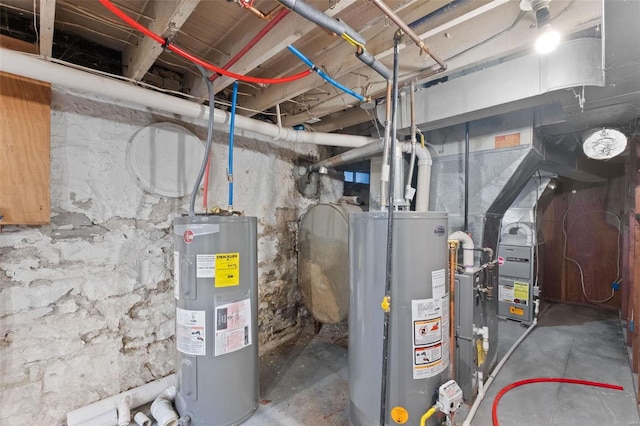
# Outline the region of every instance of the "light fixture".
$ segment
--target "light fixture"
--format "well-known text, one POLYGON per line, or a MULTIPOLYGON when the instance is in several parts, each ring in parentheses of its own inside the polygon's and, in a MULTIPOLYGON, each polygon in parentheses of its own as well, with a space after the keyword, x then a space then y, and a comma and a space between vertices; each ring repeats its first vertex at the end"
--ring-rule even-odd
POLYGON ((536 39, 535 46, 536 51, 541 54, 546 54, 551 52, 556 49, 560 42, 561 38, 560 33, 552 28, 551 23, 549 7, 550 0, 521 0, 520 5, 520 9, 524 11, 533 11, 535 15, 537 28, 539 32, 538 38, 536 39))
POLYGON ((617 130, 605 128, 588 131, 584 136, 583 151, 587 157, 598 160, 604 160, 612 158, 620 154, 626 149, 627 143, 627 139, 625 135, 617 130))

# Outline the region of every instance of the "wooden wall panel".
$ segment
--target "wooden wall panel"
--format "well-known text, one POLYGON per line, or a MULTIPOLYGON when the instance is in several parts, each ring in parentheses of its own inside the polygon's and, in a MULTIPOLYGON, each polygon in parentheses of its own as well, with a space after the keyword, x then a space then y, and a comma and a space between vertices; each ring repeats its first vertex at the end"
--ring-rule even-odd
MULTIPOLYGON (((583 270, 585 292, 591 300, 604 300, 611 294, 611 285, 618 273, 618 267, 622 262, 622 252, 618 260, 618 250, 621 250, 618 238, 618 222, 616 218, 604 212, 608 209, 620 217, 622 211, 622 190, 618 187, 625 184, 623 178, 615 178, 605 184, 591 185, 575 182, 575 191, 573 195, 574 182, 565 181, 543 215, 543 237, 545 241, 544 278, 544 298, 570 303, 590 304, 583 294, 579 268, 575 264, 563 258, 565 239, 563 233, 563 216, 567 213, 565 227, 567 232, 566 255, 578 261, 583 270)), ((621 306, 621 294, 617 291, 612 300, 599 306, 615 309, 621 306)))
POLYGON ((0 225, 17 224, 42 224, 49 223, 50 213, 50 119, 51 88, 49 84, 5 73, 0 73, 0 213, 3 217, 0 225))

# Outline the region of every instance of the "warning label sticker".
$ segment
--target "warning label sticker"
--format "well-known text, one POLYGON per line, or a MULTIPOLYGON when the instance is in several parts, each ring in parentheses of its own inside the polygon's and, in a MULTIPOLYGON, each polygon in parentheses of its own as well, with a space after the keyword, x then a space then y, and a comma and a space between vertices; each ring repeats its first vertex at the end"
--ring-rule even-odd
POLYGON ((175 299, 179 299, 180 289, 179 284, 180 264, 179 253, 178 251, 174 251, 174 297, 175 299))
POLYGON ((193 311, 176 308, 176 342, 177 350, 185 354, 192 355, 206 355, 206 318, 205 311, 193 311))
POLYGON ((442 337, 442 333, 441 318, 436 318, 438 319, 419 321, 414 321, 414 346, 426 345, 441 341, 442 337))
POLYGON ((522 304, 526 304, 529 298, 529 284, 526 282, 519 282, 515 281, 513 289, 514 291, 514 299, 518 299, 522 304))
POLYGON ((414 364, 423 368, 436 365, 441 363, 442 355, 442 344, 439 344, 427 347, 422 347, 414 348, 414 364))
POLYGON ((240 301, 232 303, 216 306, 215 311, 215 356, 219 356, 239 350, 252 344, 251 339, 251 306, 250 299, 245 299, 240 301))
POLYGON ((448 295, 444 294, 444 297, 416 300, 412 300, 413 342, 413 379, 422 379, 434 376, 443 371, 448 366, 448 346, 443 338, 443 329, 448 330, 448 295))
POLYGON ((240 264, 239 253, 224 253, 215 255, 215 287, 221 287, 238 286, 240 283, 239 276, 240 264))
POLYGON ((514 299, 514 291, 513 287, 508 287, 500 284, 499 289, 499 300, 501 301, 510 302, 512 303, 514 299))
POLYGON ((196 274, 197 278, 214 278, 215 276, 216 255, 205 255, 201 254, 196 256, 196 274))

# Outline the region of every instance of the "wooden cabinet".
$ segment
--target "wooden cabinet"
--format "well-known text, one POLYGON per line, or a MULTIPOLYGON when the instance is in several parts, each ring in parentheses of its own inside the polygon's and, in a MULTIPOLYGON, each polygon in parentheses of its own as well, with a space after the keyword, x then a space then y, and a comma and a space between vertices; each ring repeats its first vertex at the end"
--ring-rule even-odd
POLYGON ((50 222, 50 131, 51 119, 50 115, 51 93, 50 84, 5 73, 0 73, 0 215, 4 216, 0 221, 0 225, 19 224, 44 224, 50 222))

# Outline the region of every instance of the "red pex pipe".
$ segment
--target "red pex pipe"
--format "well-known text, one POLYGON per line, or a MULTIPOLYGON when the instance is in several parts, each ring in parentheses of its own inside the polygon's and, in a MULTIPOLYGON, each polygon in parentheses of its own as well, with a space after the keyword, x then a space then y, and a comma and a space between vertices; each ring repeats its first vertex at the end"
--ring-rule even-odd
POLYGON ((621 391, 625 389, 621 386, 598 382, 594 382, 582 380, 566 378, 533 378, 512 383, 501 389, 494 400, 492 408, 492 418, 493 426, 499 426, 497 415, 497 409, 500 399, 509 391, 517 387, 533 383, 545 383, 549 382, 556 383, 565 383, 574 384, 611 389, 621 391))
MULTIPOLYGON (((233 65, 261 40, 263 37, 289 13, 289 9, 283 9, 283 10, 270 21, 269 21, 265 27, 261 29, 259 33, 258 33, 226 64, 221 69, 227 70, 233 65)), ((209 78, 212 82, 219 77, 219 74, 214 74, 209 78)))
POLYGON ((230 72, 207 62, 199 58, 180 48, 169 41, 164 39, 159 35, 150 30, 129 16, 116 6, 109 0, 99 0, 102 5, 113 13, 130 26, 175 53, 190 61, 214 72, 242 81, 260 84, 276 84, 285 83, 297 80, 310 74, 313 70, 309 69, 297 74, 285 77, 275 78, 261 78, 246 76, 230 72))

